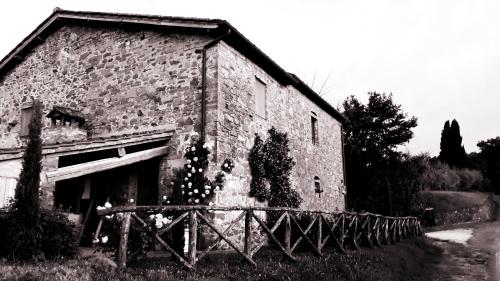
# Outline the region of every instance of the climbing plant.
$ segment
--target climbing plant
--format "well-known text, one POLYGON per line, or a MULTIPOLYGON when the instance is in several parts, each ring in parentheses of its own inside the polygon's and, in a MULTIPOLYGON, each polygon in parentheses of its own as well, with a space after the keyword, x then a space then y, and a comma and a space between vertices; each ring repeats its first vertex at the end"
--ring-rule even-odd
POLYGON ((184 168, 179 170, 176 174, 175 180, 170 183, 174 186, 174 198, 177 193, 177 200, 173 200, 176 204, 211 205, 215 194, 223 189, 227 174, 231 173, 234 167, 234 162, 230 159, 226 159, 222 164, 219 171, 217 171, 213 180, 208 179, 204 173, 208 166, 210 153, 208 144, 202 142, 197 135, 193 134, 190 141, 186 147, 184 157, 186 161, 184 168))
POLYGON ((290 150, 288 144, 289 141, 286 133, 279 132, 273 127, 268 131, 269 135, 265 142, 256 134, 254 145, 250 151, 249 156, 249 162, 252 178, 250 185, 250 191, 249 195, 262 202, 268 200, 269 207, 291 207, 298 208, 303 200, 295 190, 291 188, 290 178, 292 169, 295 164, 292 157, 289 156, 290 150))

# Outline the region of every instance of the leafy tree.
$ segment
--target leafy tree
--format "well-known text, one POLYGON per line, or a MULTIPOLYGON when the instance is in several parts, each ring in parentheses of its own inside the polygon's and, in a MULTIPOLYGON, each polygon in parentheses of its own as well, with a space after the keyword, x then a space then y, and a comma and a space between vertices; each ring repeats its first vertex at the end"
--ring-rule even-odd
POLYGON ((453 119, 450 126, 449 121, 446 121, 441 135, 440 152, 439 159, 443 162, 448 164, 453 167, 457 167, 461 168, 465 166, 466 162, 466 155, 464 147, 462 144, 462 138, 460 134, 460 127, 457 121, 453 119))
POLYGON ((417 118, 409 116, 401 110, 401 106, 393 102, 391 93, 389 95, 372 92, 368 94, 368 102, 365 106, 353 96, 348 97, 343 103, 343 113, 349 121, 349 125, 345 129, 345 143, 348 207, 355 209, 390 214, 394 213, 393 206, 393 198, 395 193, 401 193, 401 186, 397 183, 393 173, 400 165, 405 155, 397 149, 413 137, 412 129, 417 126, 417 118))
POLYGON ((477 145, 480 149, 480 154, 484 160, 485 164, 485 175, 489 178, 490 182, 490 189, 500 194, 500 137, 496 137, 485 141, 480 141, 477 145))

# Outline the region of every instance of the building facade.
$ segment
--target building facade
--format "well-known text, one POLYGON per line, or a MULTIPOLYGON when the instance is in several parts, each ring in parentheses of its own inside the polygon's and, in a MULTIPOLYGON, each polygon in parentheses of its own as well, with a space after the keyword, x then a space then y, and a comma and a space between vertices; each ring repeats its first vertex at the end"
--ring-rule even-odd
POLYGON ((227 158, 234 159, 235 168, 224 189, 216 197, 214 203, 221 206, 250 206, 260 204, 248 195, 251 177, 248 165, 248 155, 257 134, 264 138, 271 127, 288 134, 292 156, 296 163, 292 177, 293 186, 304 200, 300 208, 311 210, 343 211, 345 207, 342 131, 343 117, 294 75, 286 72, 225 21, 215 20, 67 11, 56 11, 0 62, 0 208, 11 197, 21 165, 21 158, 34 98, 43 102, 43 166, 41 192, 42 207, 59 208, 77 214, 84 214, 88 208, 113 198, 118 203, 133 200, 138 204, 156 204, 171 193, 169 185, 173 169, 184 165, 183 148, 191 133, 196 132, 213 144, 208 174, 212 172, 227 158))

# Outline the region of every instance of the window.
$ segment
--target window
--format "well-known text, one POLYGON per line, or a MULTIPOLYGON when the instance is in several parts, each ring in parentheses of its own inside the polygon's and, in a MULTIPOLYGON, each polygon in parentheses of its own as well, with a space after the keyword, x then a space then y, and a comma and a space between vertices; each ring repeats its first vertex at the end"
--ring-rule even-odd
POLYGON ((31 121, 33 114, 33 105, 34 104, 30 103, 28 104, 24 104, 21 109, 21 119, 20 136, 27 136, 29 133, 29 125, 31 121))
POLYGON ((321 185, 320 178, 317 176, 315 176, 314 179, 314 188, 316 195, 317 193, 320 199, 321 197, 321 193, 324 191, 321 189, 321 185))
POLYGON ((261 117, 266 118, 266 84, 263 83, 260 79, 256 78, 255 81, 255 111, 257 115, 261 117))
POLYGON ((319 144, 318 129, 318 121, 316 113, 312 112, 311 113, 311 136, 312 142, 314 145, 318 145, 319 144))
POLYGON ((17 184, 17 180, 16 178, 4 177, 0 177, 0 209, 8 207, 10 202, 14 197, 16 184, 17 184))

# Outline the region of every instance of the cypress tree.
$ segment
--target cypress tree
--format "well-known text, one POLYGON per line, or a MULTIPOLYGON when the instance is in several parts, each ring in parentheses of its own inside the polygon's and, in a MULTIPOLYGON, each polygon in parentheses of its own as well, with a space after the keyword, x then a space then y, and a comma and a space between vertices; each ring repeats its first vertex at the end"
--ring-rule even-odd
POLYGON ((458 122, 454 119, 453 119, 450 126, 450 121, 446 121, 443 129, 441 135, 440 149, 439 160, 453 167, 464 167, 466 159, 466 155, 464 147, 462 144, 462 138, 460 134, 460 128, 458 122))
POLYGON ((462 144, 462 138, 460 134, 460 127, 457 121, 454 118, 450 126, 449 142, 450 148, 450 160, 449 165, 456 167, 464 167, 465 163, 466 153, 465 155, 465 150, 462 144))
POLYGON ((19 232, 15 242, 19 250, 16 254, 18 258, 27 259, 38 258, 40 254, 39 246, 39 242, 41 238, 39 194, 42 151, 41 131, 42 105, 40 101, 34 101, 32 118, 29 125, 29 133, 27 146, 23 156, 22 168, 16 188, 13 206, 13 216, 17 219, 18 223, 19 232))
POLYGON ((440 161, 445 163, 449 163, 450 156, 449 147, 450 122, 447 120, 444 125, 443 129, 441 133, 440 150, 439 159, 440 161))

